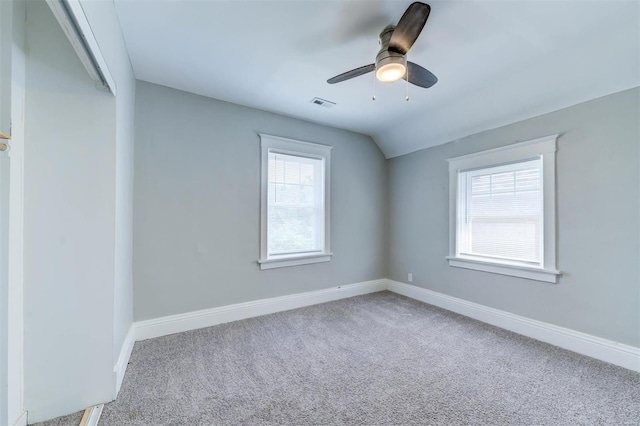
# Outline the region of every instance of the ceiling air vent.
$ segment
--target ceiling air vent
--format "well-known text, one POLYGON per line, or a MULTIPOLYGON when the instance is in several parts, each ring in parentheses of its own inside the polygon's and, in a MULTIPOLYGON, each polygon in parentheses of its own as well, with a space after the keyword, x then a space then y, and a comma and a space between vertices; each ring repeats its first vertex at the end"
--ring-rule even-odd
POLYGON ((310 103, 327 108, 333 108, 336 104, 336 103, 323 99, 315 97, 310 102, 310 103))

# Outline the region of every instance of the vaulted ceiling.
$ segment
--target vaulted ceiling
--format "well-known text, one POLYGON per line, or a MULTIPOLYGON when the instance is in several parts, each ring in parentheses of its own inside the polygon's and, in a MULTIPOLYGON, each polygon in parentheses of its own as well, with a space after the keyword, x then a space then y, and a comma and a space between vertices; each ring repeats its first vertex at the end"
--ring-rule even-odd
POLYGON ((640 1, 428 1, 433 10, 423 31, 407 58, 431 70, 440 80, 430 90, 408 85, 410 101, 405 101, 406 82, 374 83, 373 73, 330 86, 325 80, 345 71, 374 62, 378 47, 377 36, 387 24, 396 24, 411 1, 281 1, 265 0, 243 1, 168 1, 114 0, 135 74, 139 79, 206 96, 371 135, 387 157, 397 156, 640 85, 640 1), (337 103, 331 109, 309 103, 315 96, 337 103))

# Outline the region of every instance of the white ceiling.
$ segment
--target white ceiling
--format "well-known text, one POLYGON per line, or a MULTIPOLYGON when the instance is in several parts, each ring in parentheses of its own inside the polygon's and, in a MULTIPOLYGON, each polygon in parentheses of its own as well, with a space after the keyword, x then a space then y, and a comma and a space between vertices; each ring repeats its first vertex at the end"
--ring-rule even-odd
POLYGON ((214 98, 371 135, 388 158, 407 153, 640 85, 640 1, 427 1, 433 9, 423 32, 407 58, 431 70, 440 81, 428 90, 409 85, 410 102, 405 102, 406 83, 377 83, 373 102, 373 73, 330 86, 325 80, 345 71, 373 62, 378 49, 377 35, 388 24, 395 24, 411 1, 281 1, 265 0, 243 1, 166 1, 114 0, 135 74, 139 79, 214 98), (332 110, 308 103, 315 96, 338 103, 332 110))

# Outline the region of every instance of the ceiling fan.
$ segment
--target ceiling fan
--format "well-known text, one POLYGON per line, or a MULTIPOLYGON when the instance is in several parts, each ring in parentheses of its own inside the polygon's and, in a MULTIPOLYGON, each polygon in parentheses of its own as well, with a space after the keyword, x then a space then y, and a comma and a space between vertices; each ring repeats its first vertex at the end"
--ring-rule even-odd
POLYGON ((426 69, 406 59, 406 55, 419 36, 427 20, 431 9, 429 5, 421 2, 414 2, 407 9, 396 26, 390 25, 383 29, 379 36, 379 43, 381 47, 376 57, 376 62, 343 73, 329 79, 326 83, 333 84, 366 74, 375 70, 377 79, 382 82, 393 82, 402 78, 419 87, 428 88, 434 85, 438 80, 436 76, 426 69))

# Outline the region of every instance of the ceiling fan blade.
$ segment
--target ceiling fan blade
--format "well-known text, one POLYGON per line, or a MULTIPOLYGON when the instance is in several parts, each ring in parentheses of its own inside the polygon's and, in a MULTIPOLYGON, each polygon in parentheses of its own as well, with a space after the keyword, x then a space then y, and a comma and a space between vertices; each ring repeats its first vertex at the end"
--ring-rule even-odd
POLYGON ((363 66, 346 72, 338 75, 327 80, 327 83, 332 84, 338 83, 358 76, 371 72, 375 70, 375 64, 368 64, 370 65, 363 66))
POLYGON ((407 53, 419 36, 427 20, 431 9, 429 5, 421 2, 413 2, 407 9, 401 18, 393 33, 389 42, 388 50, 398 53, 403 55, 407 53))
MULTIPOLYGON (((407 63, 408 79, 409 82, 417 86, 425 88, 429 88, 436 84, 438 80, 436 76, 432 73, 423 67, 412 62, 408 61, 407 63)), ((407 80, 407 74, 405 74, 404 79, 407 80)))

